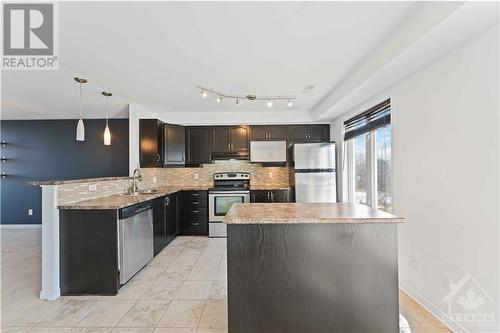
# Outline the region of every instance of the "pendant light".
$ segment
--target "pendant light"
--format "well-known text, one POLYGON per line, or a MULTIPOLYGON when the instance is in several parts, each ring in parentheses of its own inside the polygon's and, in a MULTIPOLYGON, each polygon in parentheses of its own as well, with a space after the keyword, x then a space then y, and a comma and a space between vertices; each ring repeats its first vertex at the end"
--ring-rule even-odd
POLYGON ((105 96, 106 106, 106 123, 104 131, 104 145, 111 145, 111 135, 108 124, 108 97, 112 96, 112 93, 102 91, 104 92, 101 93, 105 96))
POLYGON ((88 82, 87 79, 75 77, 74 80, 79 83, 79 113, 80 117, 77 124, 76 137, 76 141, 84 141, 85 139, 85 130, 82 115, 82 85, 88 82))

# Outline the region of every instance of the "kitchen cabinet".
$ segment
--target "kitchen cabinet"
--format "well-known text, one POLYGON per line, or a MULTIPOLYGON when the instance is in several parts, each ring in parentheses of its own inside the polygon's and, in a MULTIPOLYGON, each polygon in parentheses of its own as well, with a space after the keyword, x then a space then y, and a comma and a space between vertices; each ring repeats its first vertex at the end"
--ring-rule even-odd
POLYGON ((155 199, 153 207, 153 239, 154 255, 158 254, 161 250, 180 234, 180 216, 178 195, 178 192, 155 199))
POLYGON ((186 159, 185 164, 188 166, 198 166, 205 163, 211 163, 211 135, 212 127, 185 127, 185 143, 186 159))
POLYGON ((316 125, 293 125, 288 127, 288 141, 294 143, 307 143, 322 142, 326 142, 330 141, 330 130, 328 124, 318 124, 316 125))
POLYGON ((251 141, 278 141, 287 140, 287 126, 281 126, 275 125, 277 126, 251 126, 251 141))
POLYGON ((180 208, 182 213, 180 235, 208 235, 208 191, 181 191, 182 195, 180 208))
POLYGON ((185 164, 185 131, 184 126, 169 124, 165 123, 163 127, 164 133, 164 166, 181 166, 185 164))
POLYGON ((241 159, 248 159, 249 151, 250 128, 248 126, 240 125, 238 126, 216 126, 212 127, 212 153, 221 157, 237 157, 241 159))
POLYGON ((141 167, 156 167, 163 166, 164 160, 164 135, 163 122, 157 119, 139 119, 139 160, 141 167))
POLYGON ((251 190, 251 202, 256 203, 279 203, 294 202, 293 193, 292 189, 280 190, 251 190))

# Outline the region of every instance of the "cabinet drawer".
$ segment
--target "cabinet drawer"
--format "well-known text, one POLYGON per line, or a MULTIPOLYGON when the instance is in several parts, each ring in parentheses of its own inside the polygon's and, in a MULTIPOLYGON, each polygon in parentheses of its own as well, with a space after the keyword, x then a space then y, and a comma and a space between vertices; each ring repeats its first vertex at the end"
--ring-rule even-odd
POLYGON ((183 209, 195 208, 198 207, 207 208, 208 206, 208 199, 206 198, 189 198, 183 200, 183 205, 182 203, 183 209))
POLYGON ((190 235, 194 234, 199 235, 204 235, 208 234, 208 217, 206 214, 196 213, 191 214, 184 214, 182 221, 182 228, 181 232, 185 235, 190 235))
POLYGON ((191 207, 184 207, 182 213, 183 218, 186 217, 191 217, 189 218, 200 216, 208 217, 208 209, 205 207, 198 207, 195 206, 191 207))

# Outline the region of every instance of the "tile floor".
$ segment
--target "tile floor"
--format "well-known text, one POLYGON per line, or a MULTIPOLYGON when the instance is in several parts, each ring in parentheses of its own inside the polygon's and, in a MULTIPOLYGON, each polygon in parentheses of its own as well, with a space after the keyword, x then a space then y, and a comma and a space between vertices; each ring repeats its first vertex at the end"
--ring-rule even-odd
MULTIPOLYGON (((38 297, 41 286, 41 228, 9 228, 1 230, 1 331, 6 333, 15 332, 97 332, 178 333, 187 332, 210 333, 227 332, 227 317, 226 244, 225 239, 211 239, 203 237, 178 237, 158 255, 136 276, 120 290, 117 296, 94 297, 96 296, 62 297, 55 301, 41 301, 38 297)), ((429 314, 406 295, 401 294, 401 313, 407 318, 413 333, 426 332, 449 332, 429 314)))

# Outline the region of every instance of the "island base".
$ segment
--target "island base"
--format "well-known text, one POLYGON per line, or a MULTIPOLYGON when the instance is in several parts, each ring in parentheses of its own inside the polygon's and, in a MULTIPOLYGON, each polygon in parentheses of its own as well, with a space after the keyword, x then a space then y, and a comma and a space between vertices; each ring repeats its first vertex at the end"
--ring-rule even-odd
POLYGON ((368 223, 358 224, 228 224, 227 234, 228 292, 228 332, 248 333, 313 332, 371 332, 398 333, 399 329, 398 265, 397 250, 397 225, 368 223))

